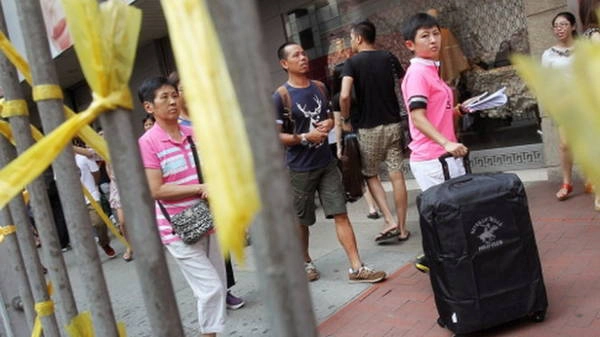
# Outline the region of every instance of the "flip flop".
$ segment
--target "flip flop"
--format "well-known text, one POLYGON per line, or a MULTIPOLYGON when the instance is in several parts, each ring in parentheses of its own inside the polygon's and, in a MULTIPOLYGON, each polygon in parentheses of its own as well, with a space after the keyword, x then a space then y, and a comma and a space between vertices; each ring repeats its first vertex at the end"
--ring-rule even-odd
POLYGON ((379 219, 381 217, 379 213, 377 212, 371 212, 373 213, 368 213, 367 218, 372 219, 379 219))
POLYGON ((388 241, 392 239, 394 239, 400 235, 400 231, 398 228, 394 228, 390 230, 385 232, 379 233, 379 235, 375 238, 375 242, 379 243, 388 241))
POLYGON ((401 237, 399 234, 398 238, 398 241, 405 241, 409 239, 411 234, 411 232, 407 230, 406 232, 406 236, 405 237, 401 237))

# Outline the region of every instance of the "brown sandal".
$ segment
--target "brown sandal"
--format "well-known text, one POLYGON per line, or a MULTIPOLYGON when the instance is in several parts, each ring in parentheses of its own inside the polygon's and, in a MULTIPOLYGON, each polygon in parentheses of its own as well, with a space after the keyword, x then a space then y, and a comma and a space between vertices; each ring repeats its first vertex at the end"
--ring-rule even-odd
POLYGON ((586 182, 584 186, 584 193, 589 194, 593 193, 594 191, 594 187, 591 182, 586 182))
POLYGON ((561 186, 561 187, 557 193, 556 192, 556 197, 559 201, 563 201, 567 199, 573 190, 573 186, 570 184, 563 183, 561 186))

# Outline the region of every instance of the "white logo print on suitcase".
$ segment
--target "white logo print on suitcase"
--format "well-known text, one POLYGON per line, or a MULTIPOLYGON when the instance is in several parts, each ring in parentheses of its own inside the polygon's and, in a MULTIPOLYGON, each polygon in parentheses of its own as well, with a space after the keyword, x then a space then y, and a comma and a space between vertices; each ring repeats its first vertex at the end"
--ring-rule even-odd
POLYGON ((483 251, 492 248, 501 246, 504 242, 501 240, 496 240, 496 236, 495 232, 499 230, 503 225, 501 221, 492 216, 488 216, 476 222, 472 227, 470 231, 471 235, 476 235, 482 243, 478 248, 479 251, 483 251))

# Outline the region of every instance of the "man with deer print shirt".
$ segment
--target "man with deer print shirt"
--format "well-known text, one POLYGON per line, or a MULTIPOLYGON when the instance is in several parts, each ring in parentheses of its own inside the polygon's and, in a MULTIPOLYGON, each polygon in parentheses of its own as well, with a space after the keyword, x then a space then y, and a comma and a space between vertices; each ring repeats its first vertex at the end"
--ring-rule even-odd
POLYGON ((328 108, 329 104, 325 86, 320 82, 308 79, 309 61, 302 47, 296 43, 286 42, 277 51, 282 68, 288 73, 288 81, 273 94, 273 99, 277 113, 278 122, 281 126, 280 140, 286 147, 286 159, 294 195, 294 205, 300 223, 301 235, 301 244, 303 249, 306 273, 309 281, 313 281, 319 278, 319 273, 313 263, 309 253, 309 227, 316 222, 314 198, 315 192, 318 192, 326 217, 334 219, 338 239, 345 251, 350 263, 349 282, 378 282, 386 278, 386 273, 382 271, 375 271, 365 266, 360 259, 353 229, 347 214, 344 192, 340 173, 335 160, 327 144, 327 136, 334 124, 328 108), (291 129, 287 130, 288 120, 288 111, 293 121, 291 129))

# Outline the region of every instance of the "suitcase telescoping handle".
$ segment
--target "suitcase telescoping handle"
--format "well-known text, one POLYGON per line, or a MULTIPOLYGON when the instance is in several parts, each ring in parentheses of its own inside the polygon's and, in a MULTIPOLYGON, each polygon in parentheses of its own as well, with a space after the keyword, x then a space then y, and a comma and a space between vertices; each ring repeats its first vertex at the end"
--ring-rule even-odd
MULTIPOLYGON (((450 175, 447 160, 445 159, 453 157, 453 155, 449 153, 446 153, 439 157, 439 160, 441 164, 443 171, 445 181, 450 179, 450 175)), ((471 167, 469 156, 469 152, 468 151, 466 155, 462 157, 463 159, 463 163, 465 170, 466 174, 472 174, 471 167)))

